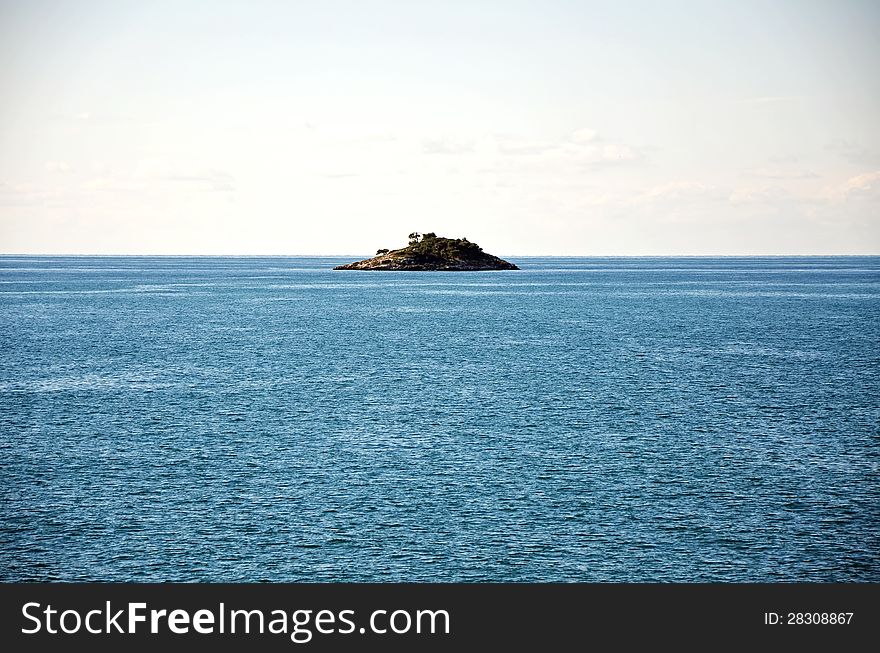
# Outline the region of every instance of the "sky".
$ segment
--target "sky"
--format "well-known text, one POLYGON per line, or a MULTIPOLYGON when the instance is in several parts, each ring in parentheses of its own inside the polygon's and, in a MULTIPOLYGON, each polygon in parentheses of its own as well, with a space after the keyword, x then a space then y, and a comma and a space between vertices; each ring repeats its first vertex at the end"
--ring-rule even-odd
POLYGON ((880 254, 880 3, 868 1, 575 1, 238 1, 0 1, 0 254, 371 254, 375 249, 401 247, 412 230, 469 239, 498 255, 705 255, 880 254))

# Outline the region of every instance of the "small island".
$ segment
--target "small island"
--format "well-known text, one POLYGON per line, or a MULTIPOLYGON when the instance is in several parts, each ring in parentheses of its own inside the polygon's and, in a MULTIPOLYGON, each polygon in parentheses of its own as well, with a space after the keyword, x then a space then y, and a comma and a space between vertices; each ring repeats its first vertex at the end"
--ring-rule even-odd
POLYGON ((375 257, 335 267, 334 270, 418 271, 470 271, 519 270, 517 266, 498 257, 485 253, 480 246, 464 238, 454 239, 439 237, 434 233, 421 234, 414 232, 409 235, 409 245, 403 248, 394 250, 382 249, 378 250, 375 257))

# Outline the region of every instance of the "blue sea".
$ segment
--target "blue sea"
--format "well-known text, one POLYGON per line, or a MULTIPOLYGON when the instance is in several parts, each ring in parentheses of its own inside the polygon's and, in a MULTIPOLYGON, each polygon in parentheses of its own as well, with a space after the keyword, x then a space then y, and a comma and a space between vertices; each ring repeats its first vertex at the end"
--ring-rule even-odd
POLYGON ((514 258, 520 272, 436 273, 332 272, 351 258, 0 257, 0 581, 809 581, 880 582, 880 257, 754 258, 514 258))

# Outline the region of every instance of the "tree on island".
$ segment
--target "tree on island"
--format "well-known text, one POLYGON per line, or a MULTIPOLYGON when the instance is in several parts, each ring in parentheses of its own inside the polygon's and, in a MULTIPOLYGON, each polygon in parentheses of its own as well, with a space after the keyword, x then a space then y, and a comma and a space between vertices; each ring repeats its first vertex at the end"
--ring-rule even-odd
POLYGON ((422 235, 417 232, 411 232, 408 237, 410 245, 414 245, 418 243, 422 235))
POLYGON ((387 254, 390 250, 386 248, 382 248, 377 250, 376 253, 377 257, 379 255, 387 254))

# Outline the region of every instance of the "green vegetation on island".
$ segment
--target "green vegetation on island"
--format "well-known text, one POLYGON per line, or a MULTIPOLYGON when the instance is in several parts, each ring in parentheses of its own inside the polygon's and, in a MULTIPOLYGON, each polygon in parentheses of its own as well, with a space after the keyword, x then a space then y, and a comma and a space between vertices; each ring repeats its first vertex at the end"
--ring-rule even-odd
POLYGON ((408 236, 409 244, 405 247, 396 250, 378 249, 375 257, 345 265, 337 266, 334 270, 426 271, 471 271, 494 270, 519 270, 517 266, 509 262, 484 252, 481 247, 465 238, 452 239, 438 236, 432 232, 421 234, 414 232, 408 236))

